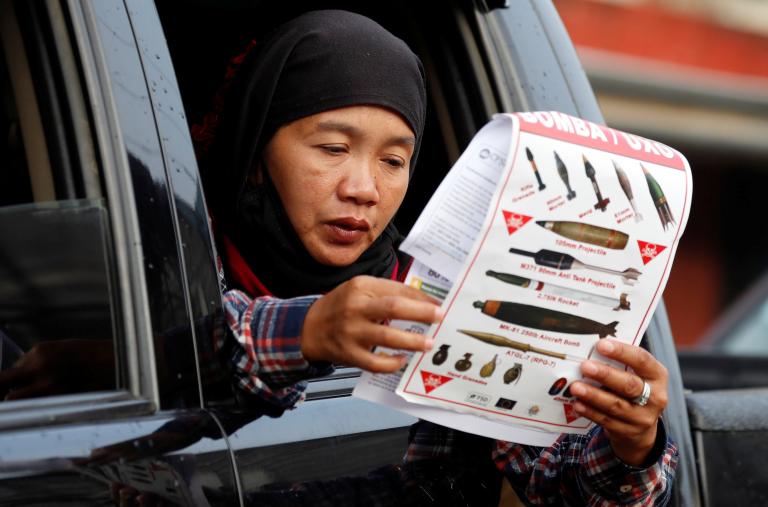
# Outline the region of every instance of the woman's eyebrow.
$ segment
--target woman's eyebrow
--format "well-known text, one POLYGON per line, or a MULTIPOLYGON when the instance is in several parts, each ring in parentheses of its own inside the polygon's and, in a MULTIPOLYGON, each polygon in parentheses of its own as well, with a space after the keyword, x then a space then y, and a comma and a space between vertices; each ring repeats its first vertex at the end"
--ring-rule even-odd
MULTIPOLYGON (((363 131, 357 127, 346 123, 333 121, 324 121, 317 123, 316 130, 321 131, 329 131, 340 132, 352 136, 356 136, 358 137, 363 135, 363 131)), ((393 136, 388 139, 386 144, 393 144, 415 146, 415 137, 411 136, 393 136)))

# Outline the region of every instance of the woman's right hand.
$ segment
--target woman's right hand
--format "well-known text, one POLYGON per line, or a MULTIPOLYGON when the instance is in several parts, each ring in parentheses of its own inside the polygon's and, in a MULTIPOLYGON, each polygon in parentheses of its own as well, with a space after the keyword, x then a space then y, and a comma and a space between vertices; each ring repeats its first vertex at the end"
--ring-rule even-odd
POLYGON ((392 356, 372 353, 373 346, 382 346, 394 349, 414 351, 430 351, 435 341, 423 335, 387 326, 389 320, 406 320, 432 324, 441 320, 444 315, 436 300, 416 289, 399 282, 367 276, 358 276, 342 284, 319 299, 311 306, 303 325, 301 339, 302 354, 308 361, 325 361, 357 367, 373 372, 394 372, 404 365, 405 357, 400 355, 392 356))

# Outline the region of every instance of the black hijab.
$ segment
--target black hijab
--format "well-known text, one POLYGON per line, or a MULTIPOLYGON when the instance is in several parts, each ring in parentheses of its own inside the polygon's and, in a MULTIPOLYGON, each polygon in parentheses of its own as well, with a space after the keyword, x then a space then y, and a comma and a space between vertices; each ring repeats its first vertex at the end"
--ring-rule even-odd
MULTIPOLYGON (((390 276, 398 263, 395 246, 400 237, 391 222, 375 242, 349 267, 333 267, 320 264, 309 255, 293 229, 266 171, 262 175, 264 182, 254 187, 247 177, 259 166, 265 145, 280 126, 304 117, 333 109, 356 105, 382 106, 400 114, 416 135, 416 143, 410 167, 413 171, 423 133, 426 103, 424 71, 420 61, 405 43, 368 18, 347 11, 328 10, 308 12, 282 25, 246 57, 228 92, 216 136, 203 165, 207 196, 218 232, 226 235, 254 273, 272 294, 283 297, 326 292, 355 275, 390 276)), ((237 273, 230 273, 230 279, 237 285, 237 273)))

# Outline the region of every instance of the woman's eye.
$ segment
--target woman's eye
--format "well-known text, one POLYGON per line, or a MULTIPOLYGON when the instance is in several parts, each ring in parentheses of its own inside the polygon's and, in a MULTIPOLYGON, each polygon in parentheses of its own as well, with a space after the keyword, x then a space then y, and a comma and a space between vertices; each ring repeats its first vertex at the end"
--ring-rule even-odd
POLYGON ((393 168, 402 168, 406 166, 405 161, 399 158, 387 158, 383 160, 387 165, 393 168))
POLYGON ((337 155, 341 154, 346 153, 347 150, 345 146, 341 145, 321 145, 320 148, 327 153, 334 155, 337 155))

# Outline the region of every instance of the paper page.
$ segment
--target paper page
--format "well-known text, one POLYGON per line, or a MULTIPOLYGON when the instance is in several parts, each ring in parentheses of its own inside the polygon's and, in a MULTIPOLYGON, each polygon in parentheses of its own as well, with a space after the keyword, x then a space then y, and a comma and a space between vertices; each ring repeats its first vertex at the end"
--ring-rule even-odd
POLYGON ((463 265, 468 253, 472 247, 485 220, 487 211, 508 157, 510 144, 516 137, 516 124, 510 117, 500 116, 480 130, 440 185, 401 246, 401 250, 450 280, 455 280, 463 265))
MULTIPOLYGON (((353 396, 384 405, 422 419, 469 433, 479 434, 496 439, 538 446, 550 446, 559 434, 524 428, 515 427, 470 414, 461 414, 441 408, 409 403, 395 393, 405 367, 400 371, 389 374, 375 374, 368 372, 363 372, 353 391, 353 396)), ((450 289, 451 282, 421 263, 414 261, 406 279, 405 283, 417 288, 438 299, 443 300, 450 289)), ((428 331, 429 325, 403 321, 393 321, 390 325, 422 334, 428 331)), ((376 351, 387 353, 403 353, 379 346, 376 351)))
MULTIPOLYGON (((666 282, 676 246, 683 231, 690 210, 691 176, 687 161, 676 151, 664 145, 559 113, 540 112, 498 116, 490 125, 514 122, 519 128, 488 128, 488 132, 511 135, 508 160, 477 241, 459 272, 444 305, 447 317, 427 332, 437 340, 433 352, 413 354, 397 391, 407 401, 484 417, 496 422, 550 431, 585 433, 591 424, 573 411, 568 386, 580 377, 579 363, 593 356, 595 342, 608 336, 636 345, 646 328, 666 282)), ((446 256, 460 259, 461 247, 451 250, 440 227, 429 233, 422 229, 415 233, 424 249, 441 245, 429 262, 442 262, 446 256)), ((453 218, 444 203, 424 210, 442 214, 442 221, 425 217, 423 224, 451 224, 468 234, 467 224, 453 218)), ((466 152, 476 159, 480 153, 471 146, 484 141, 482 129, 466 152)), ((494 136, 494 146, 503 147, 503 141, 494 136)), ((454 183, 453 192, 462 192, 462 186, 454 183)), ((457 163, 454 170, 471 166, 457 163)))

